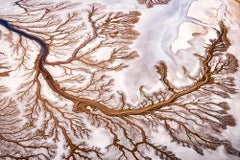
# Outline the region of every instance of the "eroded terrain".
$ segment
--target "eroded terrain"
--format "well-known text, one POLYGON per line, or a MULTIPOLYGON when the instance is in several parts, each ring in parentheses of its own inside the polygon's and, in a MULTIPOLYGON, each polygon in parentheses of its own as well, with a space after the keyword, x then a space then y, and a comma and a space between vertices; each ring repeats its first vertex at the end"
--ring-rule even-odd
POLYGON ((240 130, 238 114, 240 110, 237 105, 240 101, 239 86, 239 36, 240 31, 238 13, 240 6, 239 1, 219 0, 208 2, 204 0, 163 1, 149 0, 124 1, 120 3, 115 1, 93 0, 87 2, 75 0, 71 1, 20 0, 18 1, 0 2, 0 122, 0 159, 101 159, 105 160, 126 159, 162 159, 166 160, 187 159, 240 159, 240 138, 238 134, 240 130))

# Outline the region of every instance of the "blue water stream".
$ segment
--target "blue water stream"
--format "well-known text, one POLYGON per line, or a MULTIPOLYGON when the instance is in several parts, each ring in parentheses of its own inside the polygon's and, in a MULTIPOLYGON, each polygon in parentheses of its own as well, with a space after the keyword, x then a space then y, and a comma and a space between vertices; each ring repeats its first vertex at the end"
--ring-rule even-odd
POLYGON ((48 47, 46 43, 44 43, 44 41, 37 37, 33 35, 31 35, 23 31, 16 29, 17 27, 8 23, 6 20, 0 19, 0 25, 4 26, 6 28, 11 31, 16 33, 22 36, 34 41, 39 44, 41 48, 39 57, 40 56, 38 64, 39 66, 40 71, 43 71, 43 62, 46 58, 49 52, 48 47))

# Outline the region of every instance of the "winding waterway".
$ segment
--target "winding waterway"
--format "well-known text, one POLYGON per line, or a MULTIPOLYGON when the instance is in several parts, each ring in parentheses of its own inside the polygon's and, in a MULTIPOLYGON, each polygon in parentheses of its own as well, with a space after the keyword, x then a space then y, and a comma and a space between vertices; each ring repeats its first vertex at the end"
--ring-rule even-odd
POLYGON ((57 92, 58 93, 62 96, 66 98, 75 101, 73 100, 78 98, 74 97, 64 92, 58 87, 57 86, 58 84, 54 81, 52 76, 51 75, 44 66, 44 63, 49 53, 49 49, 47 44, 41 39, 33 35, 27 33, 23 31, 16 29, 17 27, 7 22, 6 20, 0 19, 0 24, 9 30, 29 39, 34 41, 38 44, 40 45, 40 52, 35 62, 35 66, 37 71, 41 73, 53 91, 57 92))
POLYGON ((74 104, 75 107, 80 110, 85 111, 86 106, 91 106, 96 107, 106 114, 116 114, 118 111, 110 109, 104 105, 89 99, 77 97, 70 94, 66 92, 60 88, 58 83, 54 80, 52 76, 44 66, 44 64, 49 53, 49 49, 47 44, 41 39, 33 35, 27 33, 23 31, 17 29, 16 30, 17 26, 12 25, 5 20, 1 19, 0 20, 0 24, 9 30, 29 39, 34 41, 40 45, 40 52, 35 62, 35 69, 37 70, 38 74, 41 73, 51 89, 55 92, 67 99, 71 100, 74 104))
POLYGON ((9 30, 14 32, 18 34, 34 41, 40 45, 41 46, 41 50, 40 57, 41 57, 39 61, 39 67, 41 67, 42 69, 43 63, 43 62, 46 58, 49 52, 48 47, 44 42, 44 41, 37 37, 29 34, 23 31, 19 30, 15 28, 14 29, 14 25, 9 24, 6 20, 0 19, 0 24, 9 30))
POLYGON ((202 77, 194 84, 188 88, 174 93, 166 100, 155 104, 151 104, 142 108, 119 110, 112 109, 105 105, 90 99, 75 96, 68 93, 61 89, 58 83, 54 80, 52 76, 44 66, 47 57, 49 53, 49 49, 47 44, 41 39, 33 35, 31 35, 23 31, 15 29, 19 27, 9 24, 6 20, 0 19, 0 24, 10 30, 16 33, 29 39, 34 41, 40 45, 40 53, 37 57, 35 64, 35 68, 38 74, 41 73, 51 89, 63 97, 70 100, 74 103, 73 111, 78 112, 84 112, 88 111, 85 107, 90 106, 98 109, 102 112, 107 115, 116 116, 130 115, 143 114, 153 110, 159 109, 170 104, 180 97, 184 95, 188 94, 198 89, 202 86, 207 84, 212 83, 212 79, 209 73, 210 68, 209 63, 211 61, 214 51, 214 50, 219 42, 226 38, 227 31, 224 25, 222 23, 221 26, 222 32, 219 38, 214 41, 212 45, 207 49, 208 55, 202 63, 204 69, 204 73, 202 77))

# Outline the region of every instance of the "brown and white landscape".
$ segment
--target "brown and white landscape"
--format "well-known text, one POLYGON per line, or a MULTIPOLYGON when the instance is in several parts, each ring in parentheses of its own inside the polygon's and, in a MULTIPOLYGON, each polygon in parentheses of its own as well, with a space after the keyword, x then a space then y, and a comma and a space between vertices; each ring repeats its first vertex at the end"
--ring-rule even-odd
POLYGON ((239 69, 240 51, 240 0, 81 0, 31 0, 5 1, 1 0, 0 5, 0 160, 66 160, 161 160, 240 160, 240 73, 239 69))

